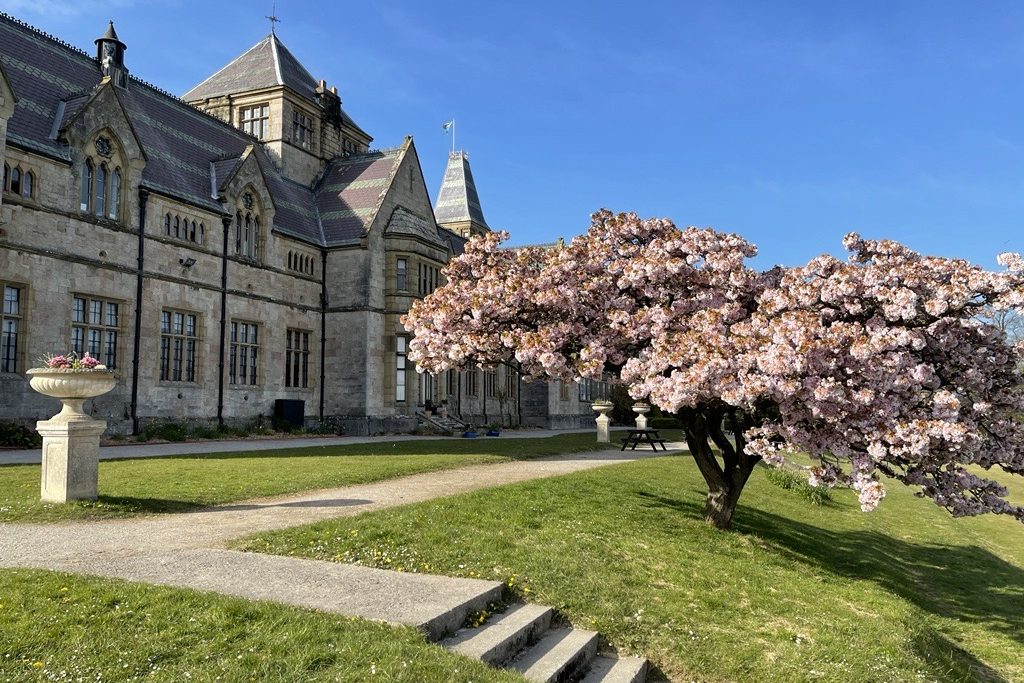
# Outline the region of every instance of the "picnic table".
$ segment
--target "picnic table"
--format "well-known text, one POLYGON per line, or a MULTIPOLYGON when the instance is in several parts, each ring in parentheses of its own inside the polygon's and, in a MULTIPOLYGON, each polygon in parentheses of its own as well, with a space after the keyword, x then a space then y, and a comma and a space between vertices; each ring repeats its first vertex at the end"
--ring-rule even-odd
POLYGON ((658 444, 660 444, 662 449, 667 451, 664 440, 660 438, 658 430, 654 429, 628 429, 628 434, 623 440, 621 451, 625 451, 628 446, 632 450, 642 443, 646 443, 651 445, 654 451, 658 450, 658 444))

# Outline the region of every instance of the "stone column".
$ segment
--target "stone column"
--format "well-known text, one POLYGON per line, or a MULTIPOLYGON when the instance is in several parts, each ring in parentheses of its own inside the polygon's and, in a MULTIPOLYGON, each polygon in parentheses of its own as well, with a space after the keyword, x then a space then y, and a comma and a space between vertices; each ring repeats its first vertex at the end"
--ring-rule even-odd
POLYGON ((633 405, 633 411, 637 413, 636 422, 636 427, 639 429, 647 429, 647 419, 646 415, 651 409, 649 404, 641 402, 633 405))
POLYGON ((592 404, 592 409, 599 413, 595 420, 597 428, 597 442, 602 443, 610 443, 610 419, 609 414, 613 408, 612 403, 602 403, 596 402, 592 404))
POLYGON ((66 415, 60 414, 49 420, 37 422, 37 430, 43 438, 42 451, 41 501, 63 503, 74 500, 95 500, 97 496, 99 438, 107 426, 105 421, 93 419, 83 415, 66 415))

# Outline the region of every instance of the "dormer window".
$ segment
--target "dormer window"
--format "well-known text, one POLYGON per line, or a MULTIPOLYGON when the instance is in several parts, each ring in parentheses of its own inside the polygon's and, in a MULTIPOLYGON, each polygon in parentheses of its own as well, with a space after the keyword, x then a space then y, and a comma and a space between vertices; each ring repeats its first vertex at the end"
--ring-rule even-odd
POLYGON ((80 211, 101 218, 112 220, 120 220, 122 215, 123 175, 117 161, 112 141, 102 136, 96 139, 93 145, 95 156, 88 156, 83 160, 81 168, 80 211))

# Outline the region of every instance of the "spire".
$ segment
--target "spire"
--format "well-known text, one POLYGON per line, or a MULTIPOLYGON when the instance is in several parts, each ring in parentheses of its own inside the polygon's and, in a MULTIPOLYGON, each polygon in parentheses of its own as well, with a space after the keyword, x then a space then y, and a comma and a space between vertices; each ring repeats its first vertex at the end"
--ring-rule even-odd
POLYGON ((439 225, 467 237, 486 233, 490 231, 483 214, 478 194, 470 167, 468 156, 464 151, 455 151, 450 153, 446 170, 435 208, 435 216, 439 225))
POLYGON ((103 35, 94 41, 97 47, 97 59, 100 63, 103 75, 111 78, 115 85, 126 88, 128 72, 124 65, 124 53, 127 47, 118 37, 114 28, 113 20, 110 20, 107 29, 103 35))

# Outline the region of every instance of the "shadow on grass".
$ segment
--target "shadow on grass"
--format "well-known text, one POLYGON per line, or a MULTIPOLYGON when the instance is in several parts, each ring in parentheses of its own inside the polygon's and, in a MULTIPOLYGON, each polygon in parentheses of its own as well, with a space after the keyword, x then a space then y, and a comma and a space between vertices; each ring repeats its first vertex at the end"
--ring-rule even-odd
MULTIPOLYGON (((1024 643, 1024 570, 977 546, 913 543, 871 530, 852 530, 834 531, 817 527, 764 511, 740 505, 733 520, 734 532, 752 534, 773 544, 774 550, 788 557, 844 577, 871 581, 931 614, 977 624, 1024 643)), ((641 493, 652 505, 671 508, 694 519, 702 518, 702 507, 694 502, 641 493)))

